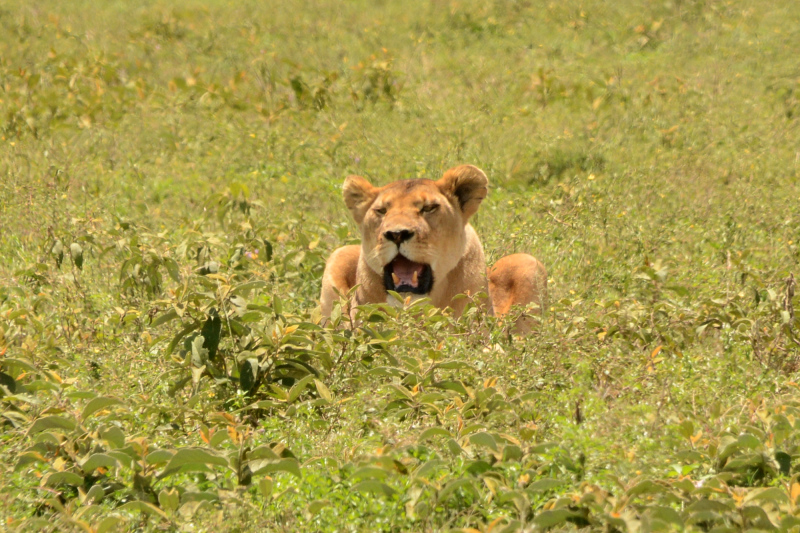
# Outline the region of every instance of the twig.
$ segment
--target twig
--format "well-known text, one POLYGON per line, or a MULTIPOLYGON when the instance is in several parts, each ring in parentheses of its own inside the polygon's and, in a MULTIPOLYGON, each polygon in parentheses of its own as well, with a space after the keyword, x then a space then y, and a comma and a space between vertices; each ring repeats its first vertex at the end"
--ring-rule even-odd
POLYGON ((546 212, 557 222, 561 224, 570 228, 575 228, 572 224, 565 222, 561 220, 557 217, 550 211, 546 212))

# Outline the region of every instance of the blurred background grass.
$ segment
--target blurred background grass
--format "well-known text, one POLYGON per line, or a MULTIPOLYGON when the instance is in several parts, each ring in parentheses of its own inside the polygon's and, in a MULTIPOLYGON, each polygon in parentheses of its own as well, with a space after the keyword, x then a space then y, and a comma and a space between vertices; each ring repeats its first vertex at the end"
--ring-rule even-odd
POLYGON ((361 173, 379 183, 407 177, 436 177, 452 164, 467 161, 485 168, 496 191, 479 219, 490 254, 513 247, 538 253, 554 272, 564 272, 561 250, 536 235, 563 237, 579 247, 623 248, 621 256, 635 265, 644 251, 678 261, 687 255, 702 258, 686 249, 706 235, 724 233, 727 220, 747 224, 770 257, 797 258, 783 245, 797 228, 775 210, 788 212, 798 199, 798 70, 792 51, 798 40, 797 14, 791 3, 650 2, 551 4, 501 1, 470 3, 242 3, 234 7, 212 2, 74 4, 68 1, 4 7, 0 18, 6 37, 2 40, 3 118, 3 225, 22 240, 43 237, 42 216, 81 215, 100 209, 169 226, 190 216, 207 195, 235 180, 247 184, 277 215, 285 198, 292 209, 314 205, 313 214, 333 223, 345 218, 337 187, 347 173, 361 173), (528 226, 510 243, 492 227, 509 225, 520 216, 528 226), (580 206, 562 201, 578 192, 580 206), (553 221, 576 223, 580 232, 553 221))

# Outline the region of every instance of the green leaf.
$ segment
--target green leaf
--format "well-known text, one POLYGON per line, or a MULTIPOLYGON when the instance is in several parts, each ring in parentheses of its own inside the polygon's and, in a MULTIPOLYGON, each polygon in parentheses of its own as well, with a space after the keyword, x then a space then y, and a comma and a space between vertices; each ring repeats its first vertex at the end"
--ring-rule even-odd
POLYGON ((427 475, 434 474, 441 468, 445 465, 444 461, 437 459, 430 459, 418 467, 412 474, 414 478, 423 478, 427 475))
POLYGON ((299 478, 302 477, 300 466, 298 461, 293 458, 284 458, 276 461, 265 461, 265 464, 261 464, 257 469, 253 469, 253 475, 275 472, 287 472, 292 474, 299 478))
POLYGON ((164 512, 153 504, 142 501, 136 500, 127 503, 117 508, 120 511, 137 512, 160 517, 166 519, 168 518, 164 512))
POLYGON ((263 281, 258 280, 256 281, 252 281, 240 284, 234 287, 231 291, 232 295, 237 294, 241 294, 248 295, 252 290, 265 288, 267 285, 267 283, 263 281))
POLYGON ((28 431, 28 435, 34 434, 45 430, 56 429, 71 431, 75 429, 77 425, 74 420, 59 416, 48 416, 38 419, 34 422, 28 431))
POLYGON ((667 491, 667 489, 661 485, 649 480, 643 480, 628 490, 626 494, 630 497, 636 496, 644 494, 656 494, 663 493, 667 491))
POLYGON ((449 439, 446 441, 446 445, 451 454, 455 456, 458 456, 464 453, 464 451, 461 447, 456 441, 455 439, 449 439))
POLYGON ((469 393, 467 389, 461 381, 448 381, 446 380, 433 383, 432 382, 432 386, 442 389, 449 390, 456 392, 464 396, 469 396, 469 393))
POLYGON ((191 343, 192 356, 191 358, 192 366, 196 368, 203 367, 205 366, 209 359, 209 351, 204 347, 205 339, 202 335, 197 335, 191 343))
POLYGON ((161 314, 157 317, 151 322, 150 326, 154 328, 175 319, 179 317, 178 313, 174 308, 170 308, 166 313, 161 314))
POLYGON ((163 259, 163 263, 166 268, 169 275, 175 282, 181 282, 180 270, 177 262, 173 259, 168 257, 163 259))
POLYGON ((209 312, 209 315, 202 328, 201 334, 204 339, 203 346, 207 351, 209 360, 214 361, 216 357, 218 348, 220 341, 222 322, 216 309, 212 308, 209 312))
POLYGON ((262 241, 264 249, 262 253, 263 259, 265 262, 269 262, 273 256, 273 248, 271 243, 265 239, 262 241))
POLYGON ((186 326, 173 337, 166 349, 164 353, 168 356, 173 353, 174 349, 180 342, 187 335, 200 327, 200 323, 193 323, 186 326))
POLYGON ((384 483, 373 479, 369 479, 360 482, 352 486, 351 490, 358 492, 366 492, 375 495, 383 495, 387 497, 391 497, 396 493, 395 489, 384 483))
POLYGON ((693 503, 687 507, 686 511, 690 513, 705 512, 711 512, 723 514, 733 509, 733 502, 727 502, 723 503, 722 501, 705 499, 701 499, 693 503))
POLYGON ((241 390, 247 392, 252 392, 256 384, 259 368, 259 361, 255 358, 249 358, 241 363, 239 370, 239 385, 241 390))
MULTIPOLYGON (((13 394, 16 392, 17 386, 15 379, 11 376, 5 373, 0 372, 0 386, 5 387, 9 394, 13 394)), ((0 390, 0 395, 2 395, 2 390, 0 390)))
POLYGON ((96 453, 89 457, 81 466, 82 469, 85 474, 89 474, 99 467, 111 468, 115 468, 120 466, 119 462, 114 458, 106 454, 100 453, 96 453))
POLYGON ((57 268, 61 268, 60 267, 63 261, 64 255, 64 248, 63 244, 60 240, 56 240, 53 245, 51 249, 51 253, 55 259, 57 268))
POLYGON ((447 483, 437 494, 437 498, 440 502, 445 500, 457 490, 460 489, 467 489, 476 494, 479 494, 472 480, 468 478, 460 478, 447 483))
POLYGON ((547 528, 566 523, 568 519, 577 515, 574 512, 567 509, 558 509, 552 510, 544 511, 535 516, 533 521, 538 527, 547 528))
POLYGON ((491 434, 484 432, 480 432, 469 436, 469 441, 475 445, 488 447, 494 451, 498 450, 497 444, 495 438, 491 434))
POLYGON ((679 296, 684 297, 689 295, 690 293, 689 289, 682 286, 672 285, 670 286, 666 286, 665 289, 670 290, 674 292, 679 296))
POLYGON ((651 506, 646 508, 645 512, 650 518, 664 522, 674 524, 680 527, 683 527, 683 521, 678 512, 671 508, 663 506, 651 506))
POLYGON ((328 500, 315 500, 308 504, 307 510, 311 515, 315 515, 319 513, 322 509, 331 505, 331 502, 328 500))
POLYGON ((86 494, 86 498, 83 503, 82 510, 75 514, 76 517, 81 516, 91 508, 86 505, 97 503, 102 501, 105 497, 105 491, 103 487, 99 483, 92 486, 86 494))
POLYGON ((196 502, 200 501, 207 502, 215 502, 219 501, 219 495, 213 492, 205 491, 187 491, 182 494, 181 499, 181 503, 185 504, 189 502, 196 502))
POLYGON ((748 524, 754 529, 763 531, 768 530, 777 530, 776 526, 771 521, 765 510, 758 506, 754 506, 746 506, 741 509, 742 516, 746 519, 748 524))
POLYGON ((781 519, 780 528, 781 531, 788 531, 796 527, 800 526, 800 517, 790 516, 792 515, 786 515, 781 519))
POLYGON ((384 479, 388 476, 388 472, 382 468, 376 466, 369 465, 358 468, 352 475, 352 480, 367 479, 384 479))
POLYGON ((520 447, 516 445, 512 444, 506 444, 503 449, 503 461, 507 462, 516 461, 520 461, 523 457, 523 453, 520 447))
POLYGON ((771 465, 763 454, 759 453, 750 453, 741 455, 735 457, 726 463, 724 469, 725 472, 730 472, 749 473, 754 469, 760 469, 765 468, 772 469, 771 465))
POLYGON ((135 462, 140 459, 133 449, 129 447, 107 451, 106 454, 116 459, 124 467, 131 469, 135 469, 135 462))
POLYGON ((761 445, 761 441, 757 437, 753 435, 748 433, 744 433, 738 437, 737 442, 742 449, 756 449, 761 445))
POLYGON ((209 465, 228 466, 228 461, 224 458, 220 457, 201 448, 184 448, 177 451, 172 457, 167 464, 162 475, 162 477, 186 465, 209 465))
POLYGON ((314 375, 308 375, 303 378, 294 385, 290 390, 288 394, 288 402, 291 403, 295 401, 300 395, 303 391, 314 379, 314 375))
POLYGON ((81 476, 73 472, 63 471, 65 472, 56 472, 49 474, 43 479, 43 486, 54 487, 61 485, 82 486, 84 483, 84 478, 81 476))
POLYGON ((120 400, 112 397, 97 397, 88 402, 84 408, 81 415, 81 419, 84 420, 101 410, 102 410, 113 405, 118 405, 124 403, 120 400))
POLYGON ((250 311, 242 314, 238 319, 243 323, 249 323, 256 322, 260 321, 263 317, 263 313, 256 311, 250 311))
POLYGON ((167 463, 174 455, 174 453, 168 450, 162 450, 156 450, 150 453, 145 457, 145 461, 148 465, 152 466, 167 463))
POLYGON ((262 497, 267 498, 271 495, 273 487, 273 480, 267 477, 259 478, 258 485, 258 489, 262 496, 262 497))
MULTIPOLYGON (((274 382, 269 385, 271 395, 282 401, 288 401, 289 397, 287 391, 274 382)), ((263 407, 259 406, 260 402, 256 404, 256 408, 269 408, 272 404, 268 404, 263 407)))
POLYGON ((370 313, 367 318, 367 322, 374 323, 379 323, 387 321, 387 315, 384 313, 382 313, 375 311, 370 313))
POLYGON ((206 501, 196 501, 189 501, 182 505, 179 510, 180 515, 183 517, 193 518, 201 512, 211 512, 214 508, 210 502, 206 501))
POLYGON ((161 508, 169 512, 174 512, 178 507, 180 503, 180 496, 177 490, 174 488, 170 490, 165 489, 160 491, 158 498, 159 504, 161 508))
POLYGON ((122 448, 125 444, 126 437, 123 431, 118 426, 110 425, 102 430, 100 434, 101 439, 106 440, 114 449, 122 448))
POLYGON ((527 486, 527 490, 538 492, 543 492, 551 490, 562 486, 566 482, 550 478, 544 478, 536 481, 532 483, 527 486))
POLYGON ((486 461, 481 459, 466 464, 466 471, 472 475, 478 476, 491 469, 491 465, 486 461))
POLYGON ((792 459, 791 455, 783 451, 779 451, 774 452, 774 457, 779 466, 780 470, 782 474, 788 476, 791 471, 791 467, 792 459))
POLYGON ((52 520, 41 518, 31 518, 20 522, 18 527, 15 529, 18 531, 43 531, 52 530, 52 520))
POLYGON ((83 264, 83 250, 79 243, 72 243, 70 246, 70 251, 72 259, 76 267, 81 271, 83 264))
POLYGON ((330 403, 333 401, 333 397, 330 391, 324 383, 318 379, 314 379, 315 386, 320 397, 324 399, 330 403))
POLYGON ((434 368, 438 369, 455 370, 462 370, 460 369, 469 370, 474 370, 474 367, 463 361, 445 361, 434 365, 434 368))
POLYGON ((262 445, 252 450, 248 455, 250 460, 267 459, 276 460, 280 458, 278 454, 274 450, 268 446, 262 445))
POLYGON ((416 398, 418 404, 426 404, 435 407, 436 403, 440 401, 444 400, 448 397, 442 393, 438 392, 428 392, 426 393, 418 394, 416 398))
POLYGON ((389 385, 397 392, 401 395, 402 398, 407 399, 413 401, 415 396, 406 388, 402 386, 394 384, 389 385))
POLYGON ((25 359, 14 358, 10 357, 5 357, 0 360, 0 365, 6 368, 13 367, 18 368, 30 373, 36 374, 38 370, 31 362, 25 359))
POLYGON ((203 365, 199 367, 192 366, 191 371, 191 377, 192 383, 196 385, 199 383, 202 376, 206 370, 206 365, 203 365))
POLYGON ((754 489, 749 492, 744 499, 745 502, 749 502, 753 501, 760 502, 770 502, 776 505, 784 504, 789 502, 789 496, 786 490, 776 487, 769 487, 771 488, 754 489))
POLYGON ((40 453, 36 451, 26 451, 18 454, 17 458, 17 462, 15 465, 14 470, 17 471, 29 464, 34 463, 45 463, 49 461, 40 453))
POLYGON ((422 441, 438 436, 447 437, 452 437, 450 432, 440 427, 430 427, 423 431, 417 440, 422 441))
POLYGON ((96 393, 92 391, 74 391, 64 395, 71 400, 89 400, 93 399, 97 397, 96 393))

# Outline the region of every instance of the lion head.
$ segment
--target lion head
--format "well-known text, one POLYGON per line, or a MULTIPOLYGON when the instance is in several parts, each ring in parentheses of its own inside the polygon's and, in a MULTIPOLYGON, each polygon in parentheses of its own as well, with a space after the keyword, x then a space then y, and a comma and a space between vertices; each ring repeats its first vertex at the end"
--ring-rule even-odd
POLYGON ((418 179, 398 181, 382 187, 375 187, 361 176, 348 176, 343 187, 345 203, 359 227, 362 237, 362 258, 368 267, 382 278, 385 290, 418 295, 430 295, 438 281, 443 279, 458 265, 465 253, 468 239, 468 222, 488 193, 488 179, 482 170, 470 165, 462 165, 449 170, 438 180, 418 179))

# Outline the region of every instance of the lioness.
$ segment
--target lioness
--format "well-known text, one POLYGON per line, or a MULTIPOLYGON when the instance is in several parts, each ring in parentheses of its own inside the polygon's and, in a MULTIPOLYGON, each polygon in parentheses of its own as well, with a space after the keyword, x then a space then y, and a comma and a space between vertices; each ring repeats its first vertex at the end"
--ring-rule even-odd
MULTIPOLYGON (((436 307, 451 307, 456 315, 460 315, 466 304, 465 298, 454 299, 455 295, 465 294, 488 293, 494 315, 501 316, 507 314, 513 305, 535 303, 541 307, 546 294, 547 273, 541 262, 527 254, 516 254, 503 257, 487 272, 483 250, 479 239, 469 220, 488 193, 488 180, 484 172, 472 165, 461 165, 447 171, 439 181, 420 179, 398 181, 382 187, 376 187, 360 176, 348 176, 343 185, 344 201, 359 227, 362 238, 362 245, 350 245, 336 249, 326 263, 320 297, 323 316, 328 317, 339 294, 345 295, 355 285, 354 305, 387 302, 387 289, 416 298, 427 296, 436 307)), ((517 325, 527 330, 526 323, 517 325)))

